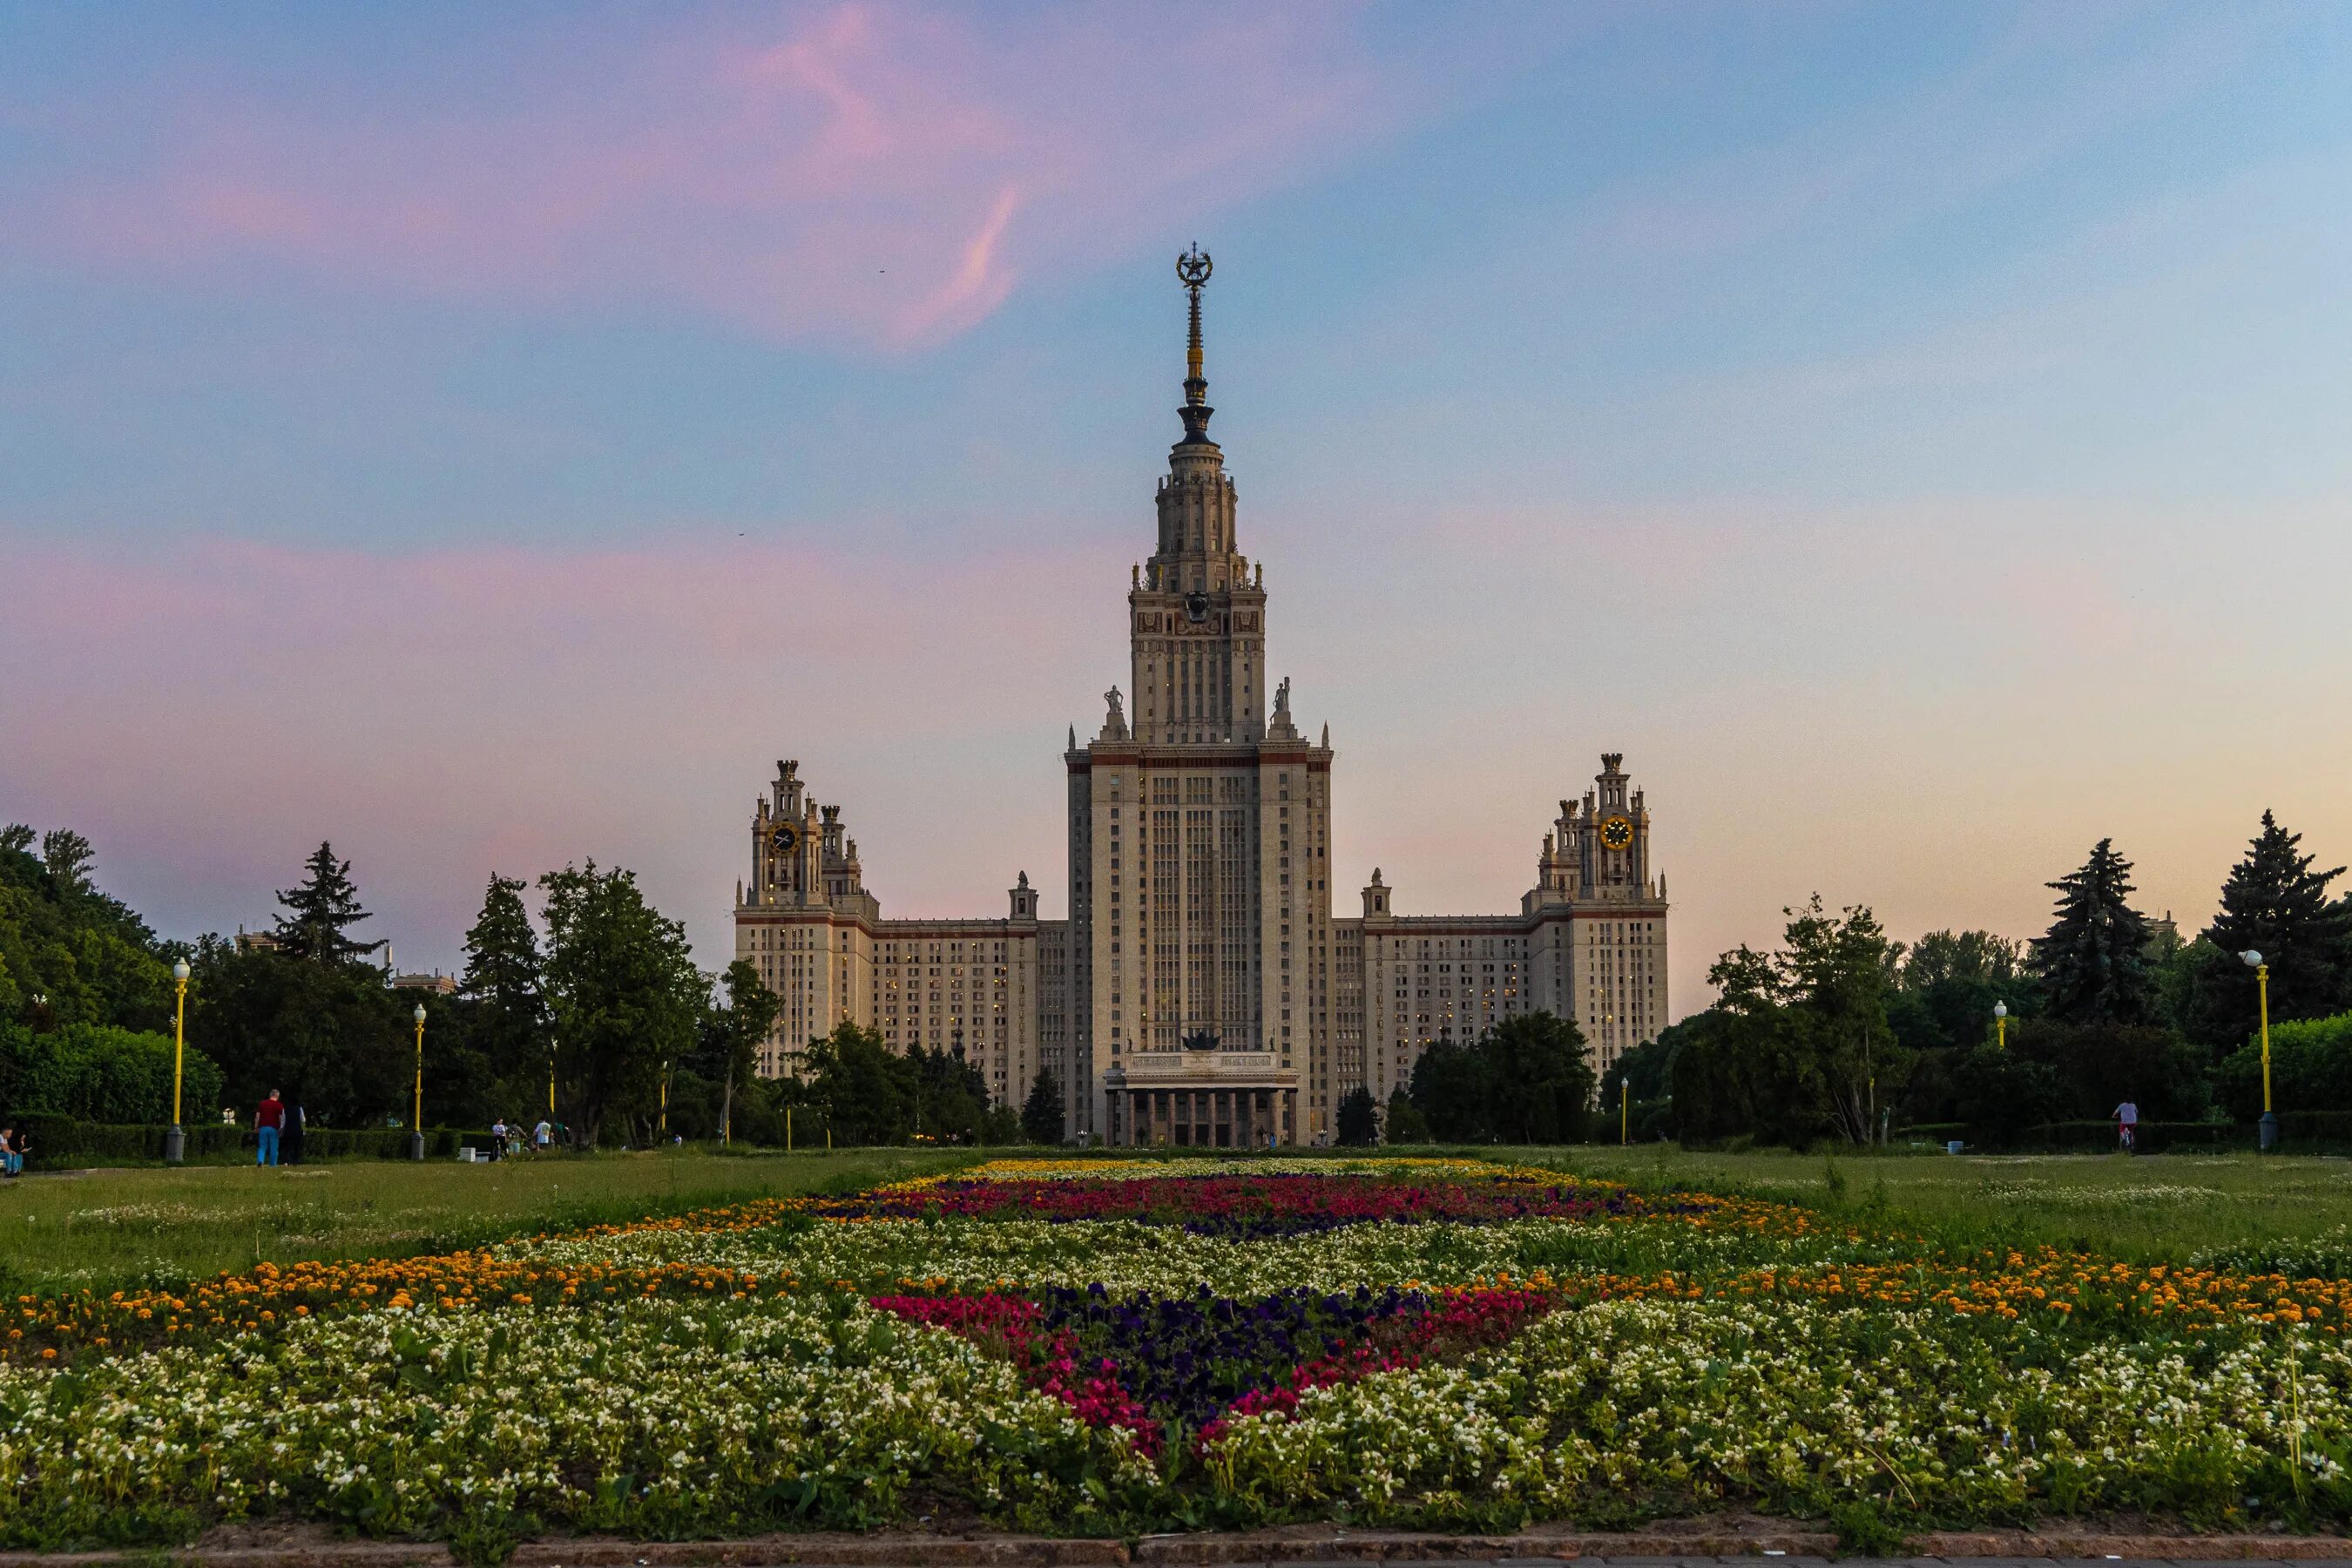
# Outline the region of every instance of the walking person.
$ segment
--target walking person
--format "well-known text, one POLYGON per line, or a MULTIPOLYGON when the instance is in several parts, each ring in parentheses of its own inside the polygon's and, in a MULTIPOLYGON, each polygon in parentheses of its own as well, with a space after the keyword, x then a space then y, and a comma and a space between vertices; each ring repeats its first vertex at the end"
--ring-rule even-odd
POLYGON ((544 1154, 550 1152, 553 1132, 551 1122, 543 1117, 536 1125, 533 1131, 534 1154, 544 1154))
POLYGON ((2139 1116, 2136 1103, 2126 1098, 2111 1112, 2118 1127, 2118 1146, 2122 1152, 2130 1153, 2137 1152, 2137 1131, 2139 1116))
POLYGON ((299 1164, 303 1157, 306 1137, 306 1114, 299 1101, 288 1106, 281 1133, 280 1147, 282 1163, 289 1166, 299 1164))
POLYGON ((494 1161, 504 1159, 506 1152, 507 1125, 501 1117, 495 1121, 491 1131, 490 1157, 494 1161))
POLYGON ((257 1135, 257 1165, 273 1167, 278 1164, 280 1133, 285 1121, 286 1110, 279 1089, 273 1089, 257 1110, 254 1124, 257 1135))

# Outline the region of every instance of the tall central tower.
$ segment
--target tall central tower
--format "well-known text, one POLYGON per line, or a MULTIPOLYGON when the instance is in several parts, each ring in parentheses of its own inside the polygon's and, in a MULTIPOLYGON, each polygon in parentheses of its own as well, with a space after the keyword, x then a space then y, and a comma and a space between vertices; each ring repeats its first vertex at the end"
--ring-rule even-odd
POLYGON ((1189 293, 1189 336, 1182 437, 1171 451, 1170 473, 1159 482, 1157 545, 1129 595, 1136 739, 1150 744, 1203 743, 1260 740, 1264 734, 1265 667, 1264 589, 1252 582, 1235 533, 1236 492, 1219 447, 1206 434, 1213 411, 1206 403, 1200 292, 1210 276, 1211 259, 1195 249, 1179 260, 1178 272, 1189 293))
POLYGON ((1212 264, 1196 247, 1177 261, 1190 322, 1181 436, 1158 488, 1155 549, 1132 573, 1128 605, 1133 719, 1117 688, 1106 693, 1107 717, 1092 742, 1069 747, 1071 1109, 1075 1130, 1118 1142, 1304 1142, 1313 1120, 1300 1080, 1328 1057, 1329 904, 1327 865, 1331 750, 1301 739, 1289 711, 1287 682, 1268 688, 1262 577, 1238 549, 1235 488, 1212 439, 1202 331, 1202 295, 1212 264))

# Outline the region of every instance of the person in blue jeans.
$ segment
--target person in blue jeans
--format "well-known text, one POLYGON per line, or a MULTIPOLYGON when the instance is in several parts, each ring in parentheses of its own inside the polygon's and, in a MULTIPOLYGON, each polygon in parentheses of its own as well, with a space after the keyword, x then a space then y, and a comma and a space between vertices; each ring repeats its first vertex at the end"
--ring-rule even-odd
POLYGON ((255 1120, 257 1144, 257 1163, 263 1166, 278 1165, 278 1144, 286 1113, 280 1092, 274 1089, 257 1109, 255 1120))

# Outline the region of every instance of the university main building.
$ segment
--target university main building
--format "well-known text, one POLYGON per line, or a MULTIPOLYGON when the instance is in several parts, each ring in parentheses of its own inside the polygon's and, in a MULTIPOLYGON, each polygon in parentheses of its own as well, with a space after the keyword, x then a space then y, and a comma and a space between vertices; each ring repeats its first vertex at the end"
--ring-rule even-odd
POLYGON ((1108 1142, 1231 1146, 1328 1142, 1340 1100, 1360 1085, 1384 1101, 1433 1041, 1466 1042, 1514 1015, 1544 1010, 1576 1022, 1602 1068, 1664 1026, 1667 952, 1665 886, 1651 862, 1649 812, 1612 752, 1580 800, 1561 800, 1517 913, 1472 916, 1402 916, 1376 868, 1353 917, 1334 918, 1329 856, 1335 751, 1297 727, 1287 681, 1269 682, 1263 570, 1239 549, 1235 487, 1209 433, 1200 308, 1210 260, 1194 251, 1177 264, 1191 298, 1183 431, 1158 488, 1156 550, 1134 573, 1128 595, 1132 710, 1113 686, 1098 731, 1066 747, 1069 919, 1045 920, 1024 871, 999 919, 886 921, 835 805, 819 805, 792 762, 784 762, 751 816, 751 878, 737 889, 735 942, 784 1004, 761 1070, 793 1072, 802 1044, 846 1019, 874 1031, 890 1047, 956 1049, 982 1070, 998 1102, 1019 1106, 1041 1067, 1061 1085, 1068 1132, 1108 1142))

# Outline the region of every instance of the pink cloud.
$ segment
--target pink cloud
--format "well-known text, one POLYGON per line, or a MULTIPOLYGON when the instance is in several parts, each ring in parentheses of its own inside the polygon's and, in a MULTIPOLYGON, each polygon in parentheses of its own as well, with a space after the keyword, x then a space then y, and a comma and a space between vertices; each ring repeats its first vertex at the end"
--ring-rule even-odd
POLYGON ((1378 132, 1411 95, 1360 47, 1346 10, 1235 11, 1180 27, 1124 27, 1088 9, 1020 16, 854 2, 787 10, 755 26, 654 12, 667 30, 657 37, 554 38, 518 63, 511 92, 499 102, 408 102, 360 84, 309 100, 170 89, 116 106, 136 147, 127 173, 83 172, 19 205, 7 245, 34 255, 184 276, 288 267, 342 283, 537 303, 709 311, 771 336, 910 346, 960 331, 1001 305, 1018 279, 1119 256, 1224 204, 1275 187, 1378 132))
POLYGON ((384 556, 213 540, 135 554, 72 545, 0 544, 0 667, 22 676, 0 685, 0 819, 76 825, 100 843, 109 883, 177 935, 264 920, 301 852, 324 836, 354 858, 384 929, 413 960, 449 959, 489 872, 534 873, 585 856, 639 868, 660 903, 717 952, 745 813, 777 756, 801 756, 824 799, 842 802, 892 910, 917 914, 993 910, 1018 869, 1050 886, 1059 873, 1059 755, 1066 724, 1097 719, 1105 668, 1117 668, 1124 556, 1002 548, 956 561, 738 543, 583 552, 488 548, 384 556), (1104 606, 1093 618, 1011 615, 1032 598, 1104 606))

